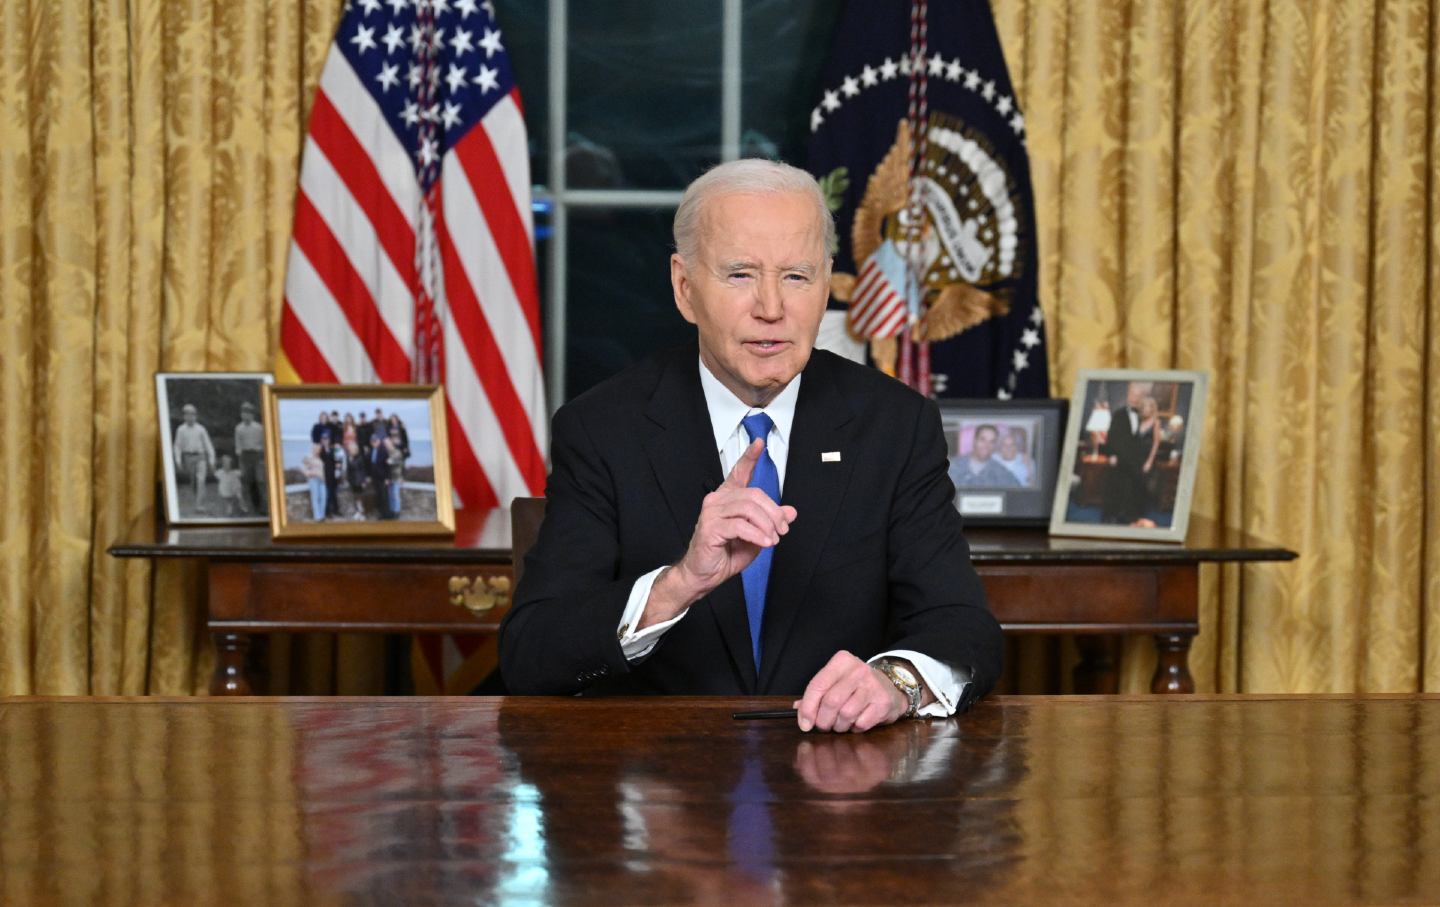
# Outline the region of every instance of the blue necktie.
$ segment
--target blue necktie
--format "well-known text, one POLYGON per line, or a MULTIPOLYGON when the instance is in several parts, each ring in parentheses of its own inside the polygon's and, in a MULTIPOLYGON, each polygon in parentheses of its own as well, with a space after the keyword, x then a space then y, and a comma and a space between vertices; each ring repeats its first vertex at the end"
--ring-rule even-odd
MULTIPOLYGON (((760 635, 773 550, 769 547, 761 549, 754 561, 742 571, 742 582, 747 609, 754 661, 758 676, 761 660, 760 635)), ((768 435, 774 423, 767 414, 760 412, 744 418, 742 422, 752 444, 757 438, 766 440, 766 444, 754 468, 748 487, 759 488, 778 504, 780 500, 778 470, 768 451, 768 435)))

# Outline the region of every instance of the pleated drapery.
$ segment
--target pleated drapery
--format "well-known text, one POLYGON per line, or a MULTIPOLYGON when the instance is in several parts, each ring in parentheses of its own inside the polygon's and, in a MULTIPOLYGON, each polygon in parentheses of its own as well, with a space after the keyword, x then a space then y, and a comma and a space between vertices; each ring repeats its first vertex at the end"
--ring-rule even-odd
MULTIPOLYGON (((1194 512, 1301 552, 1296 563, 1207 571, 1202 581, 1201 631, 1191 661, 1200 691, 1440 691, 1440 395, 1440 233, 1440 80, 1436 60, 1440 31, 1435 3, 1415 0, 1110 0, 1099 2, 993 2, 1016 89, 1026 107, 1041 251, 1041 287, 1054 355, 1053 391, 1067 396, 1081 367, 1204 368, 1213 378, 1194 512)), ((1154 662, 1148 639, 1127 644, 1121 688, 1144 691, 1154 662)))
MULTIPOLYGON (((1201 633, 1190 661, 1201 691, 1396 691, 1440 689, 1440 394, 1440 240, 1433 225, 1440 214, 1440 22, 1430 0, 994 0, 993 6, 1026 119, 1040 227, 1041 279, 1056 395, 1067 396, 1081 367, 1205 368, 1213 377, 1194 512, 1302 552, 1297 563, 1211 570, 1202 579, 1201 633)), ((341 8, 335 0, 10 0, 0 5, 0 507, 0 694, 202 692, 211 667, 194 570, 110 559, 104 549, 154 503, 157 443, 152 374, 158 370, 268 370, 273 357, 305 110, 341 8)), ((1126 646, 1124 688, 1145 690, 1153 660, 1148 639, 1126 646)))
POLYGON ((6 464, 0 531, 0 694, 187 693, 205 689, 210 668, 196 570, 115 560, 103 553, 135 517, 154 505, 158 445, 153 377, 157 370, 269 370, 272 358, 306 106, 340 11, 335 2, 178 2, 171 0, 9 0, 0 5, 0 460, 6 464))

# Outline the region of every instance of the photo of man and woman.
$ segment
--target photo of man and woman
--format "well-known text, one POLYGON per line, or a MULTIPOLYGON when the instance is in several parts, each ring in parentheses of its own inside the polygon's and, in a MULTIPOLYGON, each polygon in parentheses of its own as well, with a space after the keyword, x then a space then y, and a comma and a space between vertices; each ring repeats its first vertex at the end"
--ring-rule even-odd
POLYGON ((1041 416, 991 418, 984 416, 946 419, 945 429, 950 448, 949 475, 957 490, 980 488, 987 489, 1004 489, 1039 488, 1040 476, 1036 464, 1040 452, 1039 441, 1041 416))
POLYGON ((1074 447, 1064 519, 1068 523, 1125 527, 1138 530, 1169 530, 1177 528, 1178 503, 1189 495, 1184 478, 1186 463, 1186 439, 1195 418, 1196 380, 1093 380, 1083 384, 1083 397, 1068 443, 1074 447))
POLYGON ((264 523, 268 515, 264 432, 260 409, 262 384, 269 383, 271 375, 259 373, 161 373, 156 376, 158 409, 160 414, 167 515, 169 524, 204 523, 264 523))
POLYGON ((335 397, 279 397, 277 404, 286 521, 293 524, 392 521, 433 521, 437 519, 434 448, 431 432, 430 402, 426 399, 335 397))

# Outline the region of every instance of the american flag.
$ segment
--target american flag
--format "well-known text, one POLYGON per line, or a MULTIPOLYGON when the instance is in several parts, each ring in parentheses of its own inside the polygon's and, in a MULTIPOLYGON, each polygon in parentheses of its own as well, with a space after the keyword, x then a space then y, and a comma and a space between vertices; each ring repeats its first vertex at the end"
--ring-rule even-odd
POLYGON ((865 262, 858 274, 848 313, 851 332, 856 336, 868 339, 897 337, 908 324, 909 311, 907 299, 919 292, 913 288, 908 297, 906 288, 915 282, 909 278, 907 264, 899 254, 893 251, 893 244, 885 243, 865 262))
POLYGON ((314 101, 303 157, 281 325, 281 353, 301 381, 356 383, 444 383, 454 488, 460 503, 473 509, 507 505, 514 496, 543 493, 547 439, 525 125, 518 93, 492 3, 469 0, 349 0, 331 47, 314 101))

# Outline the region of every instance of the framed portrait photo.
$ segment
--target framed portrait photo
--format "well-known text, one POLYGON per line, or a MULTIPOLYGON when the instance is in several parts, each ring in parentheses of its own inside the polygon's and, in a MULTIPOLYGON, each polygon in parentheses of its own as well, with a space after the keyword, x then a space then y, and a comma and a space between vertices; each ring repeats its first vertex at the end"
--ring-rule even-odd
POLYGON ((163 494, 167 522, 171 525, 264 524, 269 517, 261 388, 273 382, 273 375, 261 373, 161 372, 155 376, 163 475, 163 494))
POLYGON ((950 457, 949 475, 956 489, 955 505, 968 525, 1045 526, 1056 483, 1061 438, 1067 401, 1047 399, 1040 400, 946 399, 938 401, 950 457))
POLYGON ((264 390, 269 488, 274 505, 270 513, 271 534, 276 540, 343 537, 452 536, 455 528, 443 388, 431 385, 306 385, 268 385, 264 390))
POLYGON ((1051 534, 1176 542, 1185 540, 1204 421, 1208 376, 1207 372, 1167 370, 1081 370, 1072 401, 1061 462, 1061 486, 1056 495, 1050 523, 1051 534))

